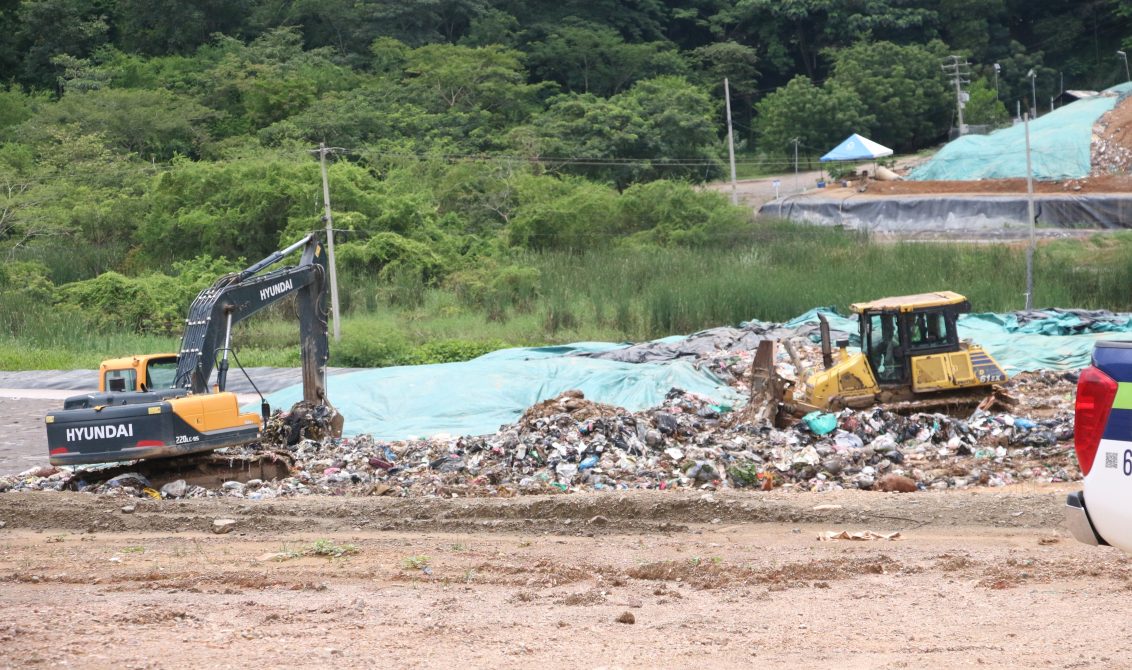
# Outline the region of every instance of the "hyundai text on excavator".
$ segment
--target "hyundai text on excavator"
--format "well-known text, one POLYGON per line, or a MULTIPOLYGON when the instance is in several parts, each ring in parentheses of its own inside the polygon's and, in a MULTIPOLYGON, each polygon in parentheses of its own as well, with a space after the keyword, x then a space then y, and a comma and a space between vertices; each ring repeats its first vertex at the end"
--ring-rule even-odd
MULTIPOLYGON (((958 339, 957 317, 971 310, 970 302, 962 295, 949 291, 886 298, 851 305, 851 311, 858 315, 861 352, 849 354, 842 341, 835 360, 831 345, 828 323, 821 317, 823 368, 792 387, 778 378, 773 368, 774 342, 762 341, 754 363, 753 397, 761 392, 790 413, 799 414, 817 410, 834 411, 846 408, 862 409, 878 404, 906 403, 908 409, 926 409, 951 405, 973 405, 986 398, 986 386, 1005 382, 1008 378, 1001 366, 979 345, 958 339)), ((803 368, 792 347, 787 346, 800 376, 803 368)))
POLYGON ((326 365, 329 357, 326 297, 326 257, 317 235, 312 234, 239 272, 225 275, 196 297, 190 308, 179 354, 142 355, 105 360, 99 368, 99 392, 66 398, 63 409, 45 416, 50 462, 54 465, 70 465, 186 455, 256 440, 271 411, 264 400, 261 414, 240 412, 236 393, 226 391, 232 328, 238 322, 287 297, 295 295, 299 321, 304 401, 326 405, 326 365), (300 248, 300 263, 259 274, 300 248), (215 368, 216 376, 213 388, 208 386, 215 368))

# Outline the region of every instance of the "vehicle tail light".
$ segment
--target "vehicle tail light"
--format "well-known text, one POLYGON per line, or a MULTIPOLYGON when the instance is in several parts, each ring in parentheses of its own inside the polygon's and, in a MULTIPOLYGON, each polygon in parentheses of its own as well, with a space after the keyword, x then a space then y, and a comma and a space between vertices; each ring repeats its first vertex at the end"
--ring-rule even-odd
POLYGON ((1075 410, 1074 442, 1079 464, 1083 475, 1087 475, 1091 468, 1109 416, 1118 388, 1117 382, 1096 367, 1090 366, 1081 371, 1078 383, 1075 410))

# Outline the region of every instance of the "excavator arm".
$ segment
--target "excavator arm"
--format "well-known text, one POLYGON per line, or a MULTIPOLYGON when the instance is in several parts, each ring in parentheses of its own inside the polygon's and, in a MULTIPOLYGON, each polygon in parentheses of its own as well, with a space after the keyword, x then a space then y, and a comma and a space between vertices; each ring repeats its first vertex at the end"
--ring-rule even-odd
POLYGON ((325 401, 325 367, 329 357, 326 297, 326 257, 316 236, 312 234, 284 250, 275 253, 241 272, 226 276, 200 293, 191 305, 180 350, 174 387, 186 389, 196 394, 208 392, 208 383, 214 368, 217 368, 217 385, 220 391, 225 391, 232 326, 292 294, 296 296, 299 321, 304 400, 317 403, 325 401), (299 264, 263 274, 256 274, 300 247, 304 248, 299 264))

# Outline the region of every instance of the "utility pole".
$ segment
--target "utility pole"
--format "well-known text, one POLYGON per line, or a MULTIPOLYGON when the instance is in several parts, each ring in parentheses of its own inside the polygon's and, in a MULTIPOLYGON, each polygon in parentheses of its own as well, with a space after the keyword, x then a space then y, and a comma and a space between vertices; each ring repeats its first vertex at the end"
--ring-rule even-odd
POLYGON ((965 59, 961 61, 959 56, 951 55, 941 67, 946 76, 952 80, 955 87, 958 121, 958 136, 963 136, 966 130, 963 118, 963 110, 965 103, 962 85, 970 83, 970 75, 969 64, 965 59))
POLYGON ((996 99, 1000 98, 999 97, 999 74, 1001 67, 999 63, 994 63, 993 66, 995 87, 996 93, 996 99))
POLYGON ((729 92, 729 80, 725 77, 724 81, 727 123, 728 129, 728 141, 730 168, 731 184, 731 203, 737 205, 738 203, 736 176, 736 168, 734 150, 731 110, 729 92))
POLYGON ((798 150, 800 138, 796 137, 791 140, 794 145, 794 156, 795 178, 796 189, 801 192, 799 176, 798 150))
POLYGON ((1027 192, 1029 227, 1029 244, 1026 255, 1026 278, 1025 309, 1028 311, 1032 309, 1033 288, 1033 261, 1036 243, 1035 238, 1035 225, 1033 178, 1031 159, 1029 125, 1029 114, 1024 116, 1027 181, 1027 192))
POLYGON ((328 255, 330 275, 334 338, 336 343, 340 341, 340 323, 341 319, 340 312, 335 260, 334 241, 326 159, 327 153, 336 150, 333 148, 328 148, 323 141, 316 151, 319 155, 324 199, 324 213, 323 218, 326 227, 328 255))

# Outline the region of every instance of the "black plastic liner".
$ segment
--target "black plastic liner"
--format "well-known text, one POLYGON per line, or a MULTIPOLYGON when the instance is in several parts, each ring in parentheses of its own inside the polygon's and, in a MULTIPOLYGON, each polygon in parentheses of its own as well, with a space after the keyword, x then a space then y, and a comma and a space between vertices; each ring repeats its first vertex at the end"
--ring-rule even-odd
MULTIPOLYGON (((759 215, 823 225, 843 226, 851 229, 881 233, 948 233, 979 234, 1014 233, 1027 230, 1027 200, 1025 196, 957 195, 934 195, 891 197, 879 197, 862 194, 840 199, 816 196, 795 196, 767 203, 760 208, 759 215)), ((1117 229, 1132 228, 1132 194, 1066 195, 1035 195, 1035 209, 1038 227, 1073 229, 1117 229)))

